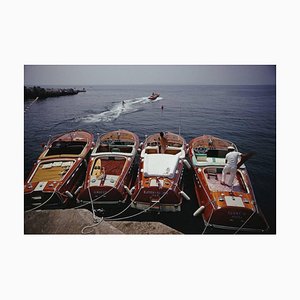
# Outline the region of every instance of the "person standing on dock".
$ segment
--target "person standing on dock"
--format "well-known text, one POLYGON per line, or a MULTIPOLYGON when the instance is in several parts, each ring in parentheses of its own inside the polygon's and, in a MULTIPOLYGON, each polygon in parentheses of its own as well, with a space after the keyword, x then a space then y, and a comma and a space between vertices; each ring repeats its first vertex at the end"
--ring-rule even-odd
POLYGON ((228 148, 228 152, 225 157, 225 165, 222 172, 221 184, 224 185, 225 185, 225 178, 227 173, 230 173, 230 175, 227 186, 232 187, 237 170, 237 166, 239 158, 244 154, 241 153, 234 150, 236 149, 232 146, 229 146, 228 148))
POLYGON ((160 143, 159 148, 159 152, 163 154, 165 153, 167 146, 167 141, 166 137, 165 137, 163 132, 160 132, 160 136, 159 139, 160 143))

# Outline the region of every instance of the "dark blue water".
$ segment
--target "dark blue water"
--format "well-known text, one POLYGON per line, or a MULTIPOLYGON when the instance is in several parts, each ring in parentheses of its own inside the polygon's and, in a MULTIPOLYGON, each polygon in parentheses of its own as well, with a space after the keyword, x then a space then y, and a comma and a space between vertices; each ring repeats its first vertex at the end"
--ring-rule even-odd
MULTIPOLYGON (((24 170, 24 177, 28 174, 34 162, 42 150, 41 144, 47 142, 49 135, 76 129, 84 129, 96 134, 118 129, 126 129, 134 132, 143 140, 144 136, 161 131, 170 131, 181 134, 188 142, 194 137, 205 134, 211 134, 234 142, 241 152, 256 151, 256 155, 246 163, 254 189, 258 203, 271 227, 269 233, 276 233, 276 86, 270 86, 142 86, 138 86, 85 86, 87 92, 75 95, 36 101, 25 113, 24 157, 25 161, 24 170), (161 96, 155 102, 151 102, 146 98, 154 91, 159 92, 161 96), (125 107, 121 106, 124 99, 125 107)), ((201 232, 201 222, 195 221, 186 214, 180 221, 183 225, 185 233, 196 233, 201 232)), ((193 192, 192 177, 187 173, 185 186, 191 190, 192 200, 188 208, 191 212, 198 207, 193 192)), ((168 214, 165 219, 176 227, 176 214, 168 214)), ((29 106, 32 101, 26 101, 25 108, 29 106)))

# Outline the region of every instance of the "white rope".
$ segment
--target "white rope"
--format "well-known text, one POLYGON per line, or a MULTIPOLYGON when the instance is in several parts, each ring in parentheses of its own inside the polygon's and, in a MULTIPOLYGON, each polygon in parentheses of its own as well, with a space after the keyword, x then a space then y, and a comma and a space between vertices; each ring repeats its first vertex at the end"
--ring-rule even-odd
POLYGON ((37 98, 24 110, 24 113, 26 113, 29 108, 39 99, 39 97, 35 97, 37 98))
POLYGON ((25 212, 29 212, 37 209, 41 207, 47 203, 49 202, 56 192, 55 189, 54 191, 50 197, 45 201, 36 207, 33 208, 28 210, 25 210, 25 212))
POLYGON ((212 205, 212 211, 208 221, 206 224, 206 225, 202 233, 203 234, 204 234, 207 228, 210 224, 209 223, 211 219, 212 215, 214 211, 213 203, 217 201, 215 200, 211 201, 209 198, 209 203, 208 203, 203 207, 205 208, 210 205, 212 205))
POLYGON ((91 225, 84 226, 81 231, 82 234, 89 234, 93 232, 93 230, 87 231, 89 232, 83 232, 88 228, 92 228, 98 226, 103 220, 103 218, 99 218, 101 219, 94 220, 95 224, 91 225))
MULTIPOLYGON (((248 218, 234 233, 235 234, 236 234, 242 229, 255 213, 255 211, 253 211, 253 212, 248 218)), ((214 209, 213 209, 208 221, 206 224, 206 225, 202 233, 203 234, 204 234, 207 228, 210 224, 209 224, 213 213, 214 211, 214 209)), ((213 201, 209 201, 211 202, 204 206, 207 207, 210 203, 211 205, 214 201, 215 202, 215 200, 213 201)))
POLYGON ((131 201, 127 207, 120 212, 116 214, 111 216, 105 217, 105 219, 110 219, 119 215, 126 211, 128 209, 129 209, 133 201, 131 201))
MULTIPOLYGON (((170 189, 170 187, 161 197, 150 206, 147 208, 143 210, 142 211, 130 216, 122 217, 123 218, 110 219, 108 220, 118 221, 123 220, 134 217, 143 213, 144 213, 153 207, 158 203, 161 201, 161 200, 167 193, 170 189)), ((105 217, 104 219, 106 219, 105 217)))
MULTIPOLYGON (((101 195, 97 198, 93 199, 94 202, 100 199, 109 193, 115 188, 117 189, 117 185, 116 187, 113 187, 103 194, 101 195)), ((126 176, 123 176, 122 180, 118 183, 118 187, 120 187, 120 186, 123 182, 124 181, 126 176)), ((80 208, 85 206, 89 204, 89 202, 76 207, 76 208, 80 208)), ((82 200, 81 200, 78 198, 76 198, 80 201, 84 201, 82 200)), ((89 187, 86 188, 89 189, 89 187)), ((91 197, 90 198, 91 200, 91 197)))
POLYGON ((253 211, 253 212, 248 218, 242 225, 242 226, 239 227, 238 230, 236 230, 234 234, 237 234, 245 225, 251 218, 255 213, 255 211, 253 211))
POLYGON ((126 211, 129 207, 130 208, 131 205, 135 200, 139 194, 141 190, 142 189, 140 189, 137 194, 135 198, 133 199, 131 199, 131 201, 127 207, 123 210, 120 212, 116 214, 111 216, 105 217, 105 219, 110 219, 119 215, 126 211))
MULTIPOLYGON (((94 202, 100 199, 109 193, 115 188, 113 186, 112 188, 103 194, 101 195, 97 198, 93 199, 94 202)), ((76 206, 76 208, 80 208, 82 207, 91 204, 88 202, 86 203, 85 203, 79 206, 76 206)), ((90 195, 90 187, 87 187, 87 189, 89 192, 90 195)), ((83 200, 78 199, 80 198, 76 198, 80 201, 85 201, 83 200)), ((91 197, 90 198, 91 200, 91 197)))
POLYGON ((87 187, 91 203, 92 208, 93 220, 95 224, 91 225, 84 226, 81 231, 82 234, 88 234, 93 232, 93 230, 91 230, 88 232, 83 232, 88 228, 92 228, 99 225, 103 220, 103 217, 99 219, 100 218, 96 217, 93 203, 93 199, 92 199, 89 187, 87 187))
POLYGON ((75 209, 78 209, 82 207, 86 206, 90 204, 88 201, 87 203, 85 203, 81 205, 75 207, 75 209))
POLYGON ((210 224, 209 223, 211 219, 212 215, 214 211, 213 209, 212 211, 208 221, 205 226, 204 230, 203 230, 202 234, 204 234, 207 228, 210 224))
MULTIPOLYGON (((83 232, 88 228, 92 228, 99 225, 104 219, 103 216, 100 220, 97 216, 96 218, 93 202, 98 200, 103 197, 114 189, 114 187, 113 187, 105 193, 97 198, 96 199, 92 199, 92 196, 90 191, 90 187, 87 187, 88 192, 90 200, 90 203, 86 203, 82 205, 75 207, 78 208, 82 207, 91 203, 93 216, 93 221, 94 219, 95 224, 91 225, 88 225, 82 228, 81 233, 84 234, 88 234, 93 232, 93 230, 91 230, 88 232, 83 232)), ((131 203, 130 202, 129 206, 122 211, 117 214, 113 216, 107 217, 108 219, 115 216, 119 215, 129 208, 129 207, 131 203)), ((120 188, 120 186, 123 182, 125 178, 125 175, 118 185, 120 188)))

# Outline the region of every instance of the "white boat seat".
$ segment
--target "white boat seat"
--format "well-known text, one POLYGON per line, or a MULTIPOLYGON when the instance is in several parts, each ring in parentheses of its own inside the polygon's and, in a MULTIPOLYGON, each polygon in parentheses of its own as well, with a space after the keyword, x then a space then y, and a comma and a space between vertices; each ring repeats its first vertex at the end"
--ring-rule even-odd
POLYGON ((144 176, 146 177, 150 177, 154 176, 159 177, 165 177, 172 178, 174 177, 178 162, 180 154, 180 153, 176 155, 168 154, 146 154, 145 152, 144 161, 144 176))

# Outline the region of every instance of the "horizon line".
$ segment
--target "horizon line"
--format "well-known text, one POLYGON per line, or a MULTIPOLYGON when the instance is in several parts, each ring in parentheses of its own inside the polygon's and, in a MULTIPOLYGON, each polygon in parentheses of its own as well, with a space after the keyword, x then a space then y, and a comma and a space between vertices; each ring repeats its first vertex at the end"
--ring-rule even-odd
POLYGON ((227 86, 239 86, 243 85, 246 86, 250 86, 265 85, 276 86, 276 83, 270 83, 250 84, 245 84, 247 83, 239 84, 235 84, 207 83, 208 84, 188 83, 172 84, 168 83, 164 84, 160 83, 135 83, 137 84, 131 83, 107 83, 103 84, 95 83, 81 83, 83 84, 75 83, 67 83, 63 84, 61 83, 53 84, 55 83, 47 84, 43 83, 25 84, 24 82, 24 86, 64 86, 68 85, 73 86, 71 85, 78 86, 84 86, 82 85, 91 86, 111 86, 122 85, 131 86, 138 85, 151 86, 155 85, 162 86, 166 86, 187 85, 191 85, 206 86, 210 85, 227 86))

